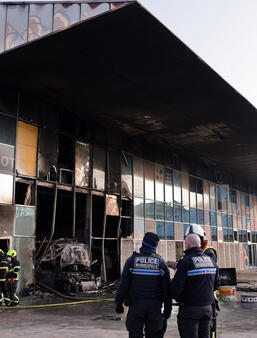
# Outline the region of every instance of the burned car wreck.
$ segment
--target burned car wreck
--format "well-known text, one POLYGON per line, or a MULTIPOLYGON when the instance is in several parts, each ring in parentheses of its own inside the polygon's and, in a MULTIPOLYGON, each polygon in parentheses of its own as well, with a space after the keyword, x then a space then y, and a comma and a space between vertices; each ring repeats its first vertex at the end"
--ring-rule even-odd
POLYGON ((60 238, 60 239, 53 241, 49 247, 47 253, 41 260, 41 264, 37 271, 37 279, 47 285, 64 292, 70 292, 79 293, 91 290, 97 290, 101 285, 101 276, 96 276, 93 272, 92 266, 97 263, 96 259, 93 263, 88 248, 85 244, 79 242, 74 238, 70 239, 68 238, 60 238))

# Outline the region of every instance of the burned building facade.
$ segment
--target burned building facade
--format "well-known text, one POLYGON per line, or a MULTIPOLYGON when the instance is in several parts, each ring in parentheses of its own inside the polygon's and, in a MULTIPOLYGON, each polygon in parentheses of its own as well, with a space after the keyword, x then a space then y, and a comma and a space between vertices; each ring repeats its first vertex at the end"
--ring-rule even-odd
POLYGON ((39 271, 49 255, 57 256, 50 250, 55 244, 56 252, 60 251, 62 239, 74 240, 85 245, 93 264, 89 270, 106 281, 116 280, 127 257, 140 247, 145 231, 155 231, 161 239, 158 251, 165 260, 177 260, 183 253, 185 229, 191 224, 202 224, 210 242, 217 250, 220 267, 234 267, 240 271, 257 266, 257 216, 255 131, 250 128, 256 119, 254 108, 155 19, 139 4, 133 1, 121 2, 84 1, 75 3, 43 1, 39 4, 32 1, 15 4, 0 4, 0 69, 1 73, 0 110, 0 247, 4 250, 11 248, 17 250, 22 266, 20 289, 35 280, 35 270, 39 271), (249 118, 242 120, 242 114, 249 118))

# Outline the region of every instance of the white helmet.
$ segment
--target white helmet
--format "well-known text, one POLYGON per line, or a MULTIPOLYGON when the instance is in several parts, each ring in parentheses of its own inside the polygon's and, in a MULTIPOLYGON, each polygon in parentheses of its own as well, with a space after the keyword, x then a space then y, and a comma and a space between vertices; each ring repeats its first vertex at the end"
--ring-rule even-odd
POLYGON ((201 226, 197 224, 194 224, 190 225, 186 230, 185 236, 186 234, 186 236, 191 233, 196 234, 200 237, 200 239, 204 240, 206 235, 205 232, 201 226))

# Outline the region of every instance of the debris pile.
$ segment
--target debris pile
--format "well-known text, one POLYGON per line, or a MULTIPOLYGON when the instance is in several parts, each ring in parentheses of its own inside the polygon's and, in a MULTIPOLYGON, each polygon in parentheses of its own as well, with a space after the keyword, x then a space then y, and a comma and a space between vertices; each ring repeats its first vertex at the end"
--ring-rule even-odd
POLYGON ((92 262, 88 246, 82 243, 78 243, 76 239, 72 238, 61 238, 51 242, 48 250, 42 260, 40 267, 37 272, 37 279, 50 286, 51 287, 64 292, 73 292, 78 293, 96 290, 101 286, 101 276, 97 277, 91 272, 92 265, 96 263, 97 261, 92 262))

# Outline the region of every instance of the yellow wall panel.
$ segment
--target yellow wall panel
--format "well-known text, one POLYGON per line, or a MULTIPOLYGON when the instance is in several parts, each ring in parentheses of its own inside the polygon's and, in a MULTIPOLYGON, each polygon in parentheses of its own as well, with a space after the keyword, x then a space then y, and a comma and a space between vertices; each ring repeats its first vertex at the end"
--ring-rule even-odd
POLYGON ((16 167, 19 173, 28 176, 36 176, 36 162, 37 152, 38 132, 38 128, 32 125, 20 121, 18 122, 17 145, 17 156, 16 158, 17 162, 16 167))

